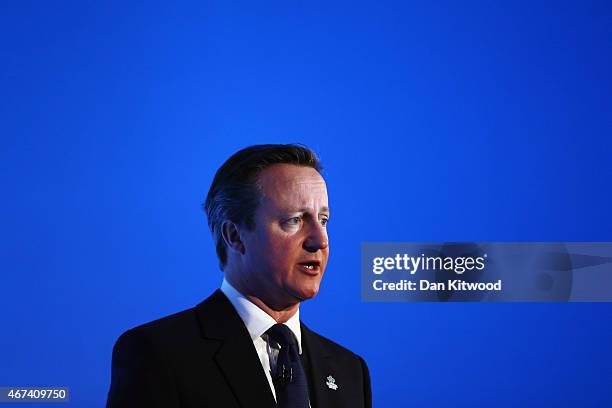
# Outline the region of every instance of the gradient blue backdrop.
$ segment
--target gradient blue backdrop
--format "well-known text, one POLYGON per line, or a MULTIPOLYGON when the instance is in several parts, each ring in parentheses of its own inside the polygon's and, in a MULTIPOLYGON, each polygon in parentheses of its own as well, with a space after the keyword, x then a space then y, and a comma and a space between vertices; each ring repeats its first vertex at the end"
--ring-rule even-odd
POLYGON ((388 2, 209 2, 142 4, 119 2, 19 2, 3 2, 0 14, 1 213, 0 240, 0 385, 61 385, 71 387, 73 407, 103 406, 109 384, 111 349, 118 335, 130 327, 195 305, 215 289, 222 280, 201 205, 217 167, 235 150, 254 143, 302 142, 317 150, 325 164, 333 215, 330 223, 331 257, 319 297, 304 304, 302 317, 311 327, 364 356, 371 369, 375 407, 568 406, 610 406, 612 402, 611 304, 377 304, 361 303, 358 283, 361 241, 611 241, 612 113, 612 8, 607 1, 543 2, 388 2))

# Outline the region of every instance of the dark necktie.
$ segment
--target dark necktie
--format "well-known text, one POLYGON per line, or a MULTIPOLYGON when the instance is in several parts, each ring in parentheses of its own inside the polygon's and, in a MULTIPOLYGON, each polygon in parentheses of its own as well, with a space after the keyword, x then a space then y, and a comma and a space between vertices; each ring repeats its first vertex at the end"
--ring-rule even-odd
POLYGON ((289 328, 283 324, 276 324, 266 331, 270 338, 279 344, 281 348, 279 353, 275 370, 271 373, 276 394, 277 407, 282 408, 309 408, 308 388, 307 381, 298 350, 298 346, 295 337, 289 328))

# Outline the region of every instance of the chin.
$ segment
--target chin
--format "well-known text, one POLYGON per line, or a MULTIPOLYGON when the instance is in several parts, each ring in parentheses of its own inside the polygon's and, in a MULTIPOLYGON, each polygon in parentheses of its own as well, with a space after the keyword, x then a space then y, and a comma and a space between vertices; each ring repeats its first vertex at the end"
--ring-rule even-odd
POLYGON ((317 285, 316 287, 304 288, 302 288, 299 292, 298 291, 299 295, 298 297, 302 300, 307 300, 312 298, 316 296, 317 295, 319 290, 319 286, 317 285))

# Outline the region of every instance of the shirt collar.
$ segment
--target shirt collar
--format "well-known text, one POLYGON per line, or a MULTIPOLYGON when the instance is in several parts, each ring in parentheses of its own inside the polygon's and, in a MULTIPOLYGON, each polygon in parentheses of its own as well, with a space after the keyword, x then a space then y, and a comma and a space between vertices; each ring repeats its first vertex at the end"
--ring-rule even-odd
MULTIPOLYGON (((241 318, 247 329, 253 342, 260 337, 277 322, 269 315, 249 300, 234 288, 224 277, 220 290, 225 294, 241 318)), ((284 323, 292 331, 296 338, 300 355, 302 354, 301 337, 299 314, 299 307, 296 312, 288 321, 284 323)))

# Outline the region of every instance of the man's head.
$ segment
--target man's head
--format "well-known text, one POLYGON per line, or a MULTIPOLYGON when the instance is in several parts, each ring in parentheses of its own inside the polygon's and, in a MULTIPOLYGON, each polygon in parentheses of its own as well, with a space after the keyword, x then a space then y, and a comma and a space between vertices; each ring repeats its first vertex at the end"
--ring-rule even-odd
POLYGON ((320 174, 321 166, 317 156, 308 148, 297 145, 255 145, 239 151, 227 160, 216 173, 205 203, 205 207, 221 266, 230 282, 260 298, 269 306, 276 309, 281 309, 316 295, 328 259, 328 240, 326 228, 329 212, 326 185, 320 174))

